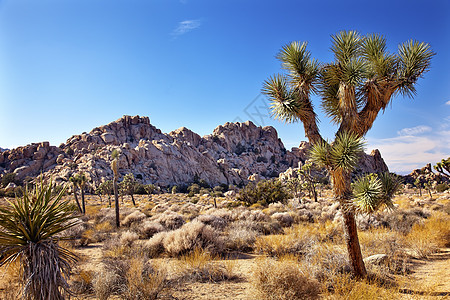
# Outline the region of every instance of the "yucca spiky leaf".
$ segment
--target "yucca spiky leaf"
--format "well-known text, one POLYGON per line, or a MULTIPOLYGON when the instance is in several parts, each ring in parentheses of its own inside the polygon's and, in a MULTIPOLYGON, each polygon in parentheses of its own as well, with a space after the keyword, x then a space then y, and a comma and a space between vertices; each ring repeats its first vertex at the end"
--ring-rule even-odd
POLYGON ((311 58, 310 51, 306 50, 307 42, 291 42, 290 44, 284 45, 276 57, 282 62, 282 68, 288 71, 288 75, 293 86, 300 89, 304 92, 308 93, 312 88, 314 92, 313 84, 316 80, 319 72, 320 65, 317 60, 311 58))
POLYGON ((381 203, 382 189, 382 183, 376 174, 371 174, 358 178, 353 184, 354 203, 356 206, 358 211, 365 213, 372 213, 376 211, 379 207, 381 203))
POLYGON ((412 96, 414 95, 416 91, 414 85, 418 78, 419 78, 430 69, 431 59, 435 54, 427 43, 410 40, 410 41, 404 43, 399 46, 398 62, 399 66, 398 71, 398 75, 400 83, 399 85, 400 91, 403 95, 412 96))
POLYGON ((331 165, 333 169, 341 169, 349 172, 353 171, 356 167, 360 158, 360 157, 364 150, 364 142, 362 138, 353 133, 343 132, 337 136, 331 148, 330 159, 331 165))
POLYGON ((341 31, 336 34, 331 36, 332 38, 332 45, 331 49, 334 54, 337 61, 342 64, 345 64, 359 55, 361 51, 361 37, 359 33, 355 31, 341 31))
POLYGON ((324 167, 328 168, 331 164, 330 155, 331 146, 325 141, 320 141, 312 146, 309 152, 309 159, 314 163, 320 167, 324 167))
POLYGON ((392 174, 388 172, 385 172, 379 175, 379 177, 382 184, 381 206, 382 205, 386 206, 389 209, 393 209, 394 205, 392 200, 396 193, 401 189, 402 183, 402 179, 398 176, 396 174, 392 174))
POLYGON ((267 95, 270 101, 271 101, 270 105, 272 116, 277 119, 284 122, 289 123, 297 121, 303 115, 305 111, 304 107, 304 103, 295 95, 294 91, 290 88, 288 83, 286 77, 278 74, 269 78, 269 79, 265 81, 262 90, 263 94, 267 95))
POLYGON ((70 290, 66 280, 70 274, 71 266, 76 260, 76 256, 69 251, 59 246, 57 241, 65 238, 56 235, 78 224, 76 217, 76 207, 67 200, 62 200, 65 189, 60 190, 58 194, 54 195, 52 183, 46 185, 42 182, 31 194, 27 189, 21 198, 17 198, 6 206, 0 206, 0 267, 18 259, 21 261, 24 284, 22 296, 26 299, 64 299, 64 294, 71 295, 70 290))

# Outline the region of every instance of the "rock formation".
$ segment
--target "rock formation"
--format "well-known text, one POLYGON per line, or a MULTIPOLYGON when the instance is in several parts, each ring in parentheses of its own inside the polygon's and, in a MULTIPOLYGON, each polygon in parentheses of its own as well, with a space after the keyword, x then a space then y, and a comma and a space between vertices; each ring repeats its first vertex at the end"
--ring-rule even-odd
MULTIPOLYGON (((73 136, 58 147, 50 146, 48 142, 33 144, 5 151, 0 153, 0 174, 15 172, 17 179, 21 180, 41 174, 58 182, 65 182, 76 172, 84 172, 92 186, 96 186, 100 183, 112 177, 110 165, 112 149, 120 149, 119 168, 121 175, 131 172, 144 182, 165 186, 190 183, 196 178, 204 180, 212 185, 223 183, 237 185, 245 183, 255 174, 262 178, 276 177, 290 167, 297 167, 299 162, 304 162, 309 144, 303 141, 298 148, 287 151, 279 138, 275 129, 271 126, 257 127, 251 121, 224 124, 217 127, 212 134, 202 137, 184 127, 165 134, 151 124, 148 117, 125 116, 105 126, 94 128, 91 132, 73 136)), ((362 162, 363 169, 368 172, 388 170, 378 150, 374 150, 371 155, 366 155, 362 162)))

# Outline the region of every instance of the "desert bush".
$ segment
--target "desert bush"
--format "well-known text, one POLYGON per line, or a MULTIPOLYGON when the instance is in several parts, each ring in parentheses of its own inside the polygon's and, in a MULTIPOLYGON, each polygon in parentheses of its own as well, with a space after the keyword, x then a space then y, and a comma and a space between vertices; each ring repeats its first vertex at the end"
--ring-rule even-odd
POLYGON ((237 278, 233 270, 234 264, 214 261, 216 259, 208 252, 198 248, 185 255, 181 256, 177 262, 177 271, 179 278, 177 280, 193 282, 218 282, 232 280, 237 278))
POLYGON ((138 240, 139 237, 137 233, 129 231, 124 231, 120 236, 119 242, 121 243, 119 244, 129 247, 131 247, 134 241, 138 240))
POLYGON ((439 183, 441 184, 437 184, 435 188, 437 192, 441 193, 449 189, 449 185, 446 183, 439 183))
POLYGON ((139 222, 146 218, 146 216, 145 214, 137 210, 133 212, 125 217, 121 223, 123 227, 124 226, 129 227, 132 223, 137 222, 139 222))
POLYGON ((169 230, 174 230, 180 228, 185 222, 185 221, 182 215, 169 210, 168 210, 153 218, 151 219, 154 221, 159 223, 169 230))
POLYGON ((254 229, 255 227, 248 226, 243 222, 237 222, 233 223, 227 228, 225 236, 225 248, 229 250, 244 251, 249 251, 253 250, 254 242, 255 244, 256 239, 261 233, 254 229))
POLYGON ((308 276, 307 273, 301 270, 297 262, 284 260, 278 262, 271 259, 261 259, 256 262, 256 267, 252 275, 252 282, 258 294, 258 299, 279 300, 310 299, 319 299, 320 285, 315 279, 308 276))
POLYGON ((88 271, 82 270, 77 272, 76 271, 72 277, 72 282, 71 287, 74 293, 79 294, 90 294, 94 292, 94 288, 93 284, 94 274, 92 271, 88 271))
POLYGON ((219 230, 223 230, 227 223, 224 219, 220 217, 215 215, 211 215, 203 214, 204 215, 199 215, 195 220, 199 221, 214 228, 215 229, 219 230))
POLYGON ((390 213, 384 214, 379 215, 379 220, 382 226, 392 229, 403 234, 408 234, 411 230, 414 225, 415 224, 419 223, 424 219, 428 218, 431 215, 423 209, 419 208, 412 208, 414 209, 402 210, 396 210, 390 213))
POLYGON ((190 252, 197 248, 207 250, 213 253, 220 253, 223 248, 223 241, 218 232, 210 226, 198 221, 193 221, 184 225, 180 228, 176 230, 168 232, 161 232, 152 237, 149 241, 146 242, 145 247, 151 255, 158 255, 162 250, 167 252, 170 256, 179 256, 190 252))
POLYGON ((259 210, 245 210, 239 215, 239 219, 253 222, 259 222, 270 221, 270 217, 259 210))
POLYGON ((337 275, 346 274, 351 274, 351 268, 347 259, 347 255, 341 246, 333 245, 326 243, 314 243, 304 257, 304 263, 311 275, 322 283, 326 285, 326 289, 333 289, 334 281, 337 275))
POLYGON ((408 243, 417 257, 425 257, 430 254, 436 252, 441 247, 446 247, 450 246, 450 218, 442 213, 437 213, 430 218, 426 220, 421 224, 420 223, 414 224, 410 233, 406 237, 408 243))
POLYGON ((248 183, 243 189, 241 189, 237 198, 238 201, 242 201, 248 205, 259 203, 263 205, 269 205, 270 203, 283 202, 288 199, 289 195, 284 186, 279 180, 261 180, 256 184, 252 182, 248 183))
POLYGON ((274 213, 271 217, 277 221, 278 222, 279 222, 282 227, 289 227, 293 224, 294 220, 292 216, 289 213, 285 212, 281 212, 279 213, 274 213))
POLYGON ((128 300, 151 300, 156 299, 164 287, 165 286, 167 271, 159 266, 155 266, 145 262, 141 259, 131 259, 129 263, 129 267, 126 273, 126 289, 124 293, 124 298, 128 300))
POLYGON ((150 238, 157 233, 165 230, 165 227, 160 224, 160 223, 148 220, 147 220, 142 224, 140 225, 138 229, 140 236, 142 239, 146 239, 150 238))

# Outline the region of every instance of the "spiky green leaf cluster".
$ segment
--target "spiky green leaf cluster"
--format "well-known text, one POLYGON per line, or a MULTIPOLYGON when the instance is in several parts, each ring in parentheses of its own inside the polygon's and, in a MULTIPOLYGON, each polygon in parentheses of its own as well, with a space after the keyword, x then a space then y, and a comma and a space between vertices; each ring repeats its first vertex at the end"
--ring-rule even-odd
POLYGON ((71 266, 76 260, 76 256, 68 250, 58 245, 58 240, 70 238, 57 235, 78 224, 76 217, 77 208, 67 200, 61 200, 66 190, 62 189, 56 196, 53 191, 54 187, 51 183, 47 185, 42 183, 32 192, 25 191, 22 197, 18 198, 4 206, 0 206, 0 266, 16 261, 20 261, 22 268, 21 273, 23 277, 24 287, 22 293, 23 299, 63 299, 71 293, 67 280, 70 274, 71 266))
POLYGON ((370 174, 360 177, 352 184, 354 199, 354 203, 359 211, 365 213, 373 213, 383 207, 389 209, 393 209, 394 207, 392 200, 396 192, 398 192, 401 187, 401 181, 397 175, 386 172, 381 174, 370 174))
POLYGON ((342 170, 348 172, 353 171, 356 167, 360 158, 360 157, 364 150, 364 141, 354 133, 344 132, 336 136, 335 142, 330 145, 326 142, 321 142, 314 144, 310 151, 310 159, 319 166, 328 168, 332 170, 342 170))

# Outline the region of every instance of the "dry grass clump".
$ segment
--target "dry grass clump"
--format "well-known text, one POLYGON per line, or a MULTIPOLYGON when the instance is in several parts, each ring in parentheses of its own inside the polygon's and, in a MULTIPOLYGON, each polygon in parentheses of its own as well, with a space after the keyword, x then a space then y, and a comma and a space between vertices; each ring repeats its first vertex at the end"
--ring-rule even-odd
POLYGON ((426 220, 421 224, 418 223, 413 225, 411 232, 406 237, 407 242, 416 257, 422 258, 437 251, 441 247, 446 247, 450 246, 450 218, 447 214, 437 212, 430 218, 426 220))
POLYGON ((192 251, 197 248, 207 250, 213 253, 221 253, 223 248, 223 240, 220 235, 220 233, 210 226, 195 220, 184 225, 180 228, 176 230, 167 232, 161 232, 152 237, 150 240, 145 243, 145 248, 153 255, 158 254, 162 250, 171 256, 178 256, 192 251))
POLYGON ((224 218, 214 215, 202 214, 204 215, 199 215, 195 220, 199 221, 214 228, 218 230, 222 230, 226 227, 227 223, 227 222, 224 218))
POLYGON ((140 224, 137 229, 140 235, 140 238, 145 239, 151 238, 153 236, 157 233, 160 232, 165 231, 165 227, 163 226, 158 222, 147 220, 140 224))
POLYGON ((378 229, 373 229, 366 231, 359 232, 359 238, 362 251, 364 256, 368 257, 377 254, 387 254, 387 259, 385 263, 377 267, 380 275, 384 273, 403 274, 409 273, 408 263, 408 256, 405 249, 407 245, 406 245, 403 237, 400 233, 387 229, 382 228, 378 229))
POLYGON ((139 238, 138 234, 134 232, 130 231, 125 231, 121 233, 119 241, 121 245, 123 245, 127 247, 131 247, 134 241, 138 240, 139 238))
POLYGON ((175 212, 169 210, 162 213, 153 218, 152 217, 152 221, 157 222, 164 226, 166 229, 170 230, 174 230, 179 228, 185 224, 185 220, 183 216, 182 215, 175 212))
POLYGON ((227 250, 246 251, 251 251, 255 242, 257 237, 261 235, 261 233, 252 227, 247 226, 246 222, 234 222, 228 227, 225 233, 225 247, 227 250))
POLYGON ((132 225, 133 223, 142 221, 142 220, 146 218, 146 215, 143 213, 137 210, 133 212, 125 217, 121 223, 122 226, 128 227, 132 225))
POLYGON ((276 213, 273 213, 271 217, 278 222, 279 222, 282 227, 289 227, 293 224, 294 220, 292 216, 289 213, 285 212, 280 212, 276 213))
POLYGON ((176 267, 179 281, 200 282, 217 282, 233 280, 238 278, 233 269, 235 265, 233 261, 219 262, 213 260, 217 259, 208 252, 201 249, 197 248, 188 254, 181 256, 177 262, 176 267))
POLYGON ((245 210, 239 215, 238 219, 253 222, 268 222, 271 220, 269 216, 265 214, 260 210, 245 210))
POLYGON ((146 263, 143 259, 134 258, 130 260, 121 260, 109 259, 105 260, 103 268, 95 274, 93 281, 93 285, 96 295, 100 300, 107 299, 112 295, 118 295, 125 299, 156 299, 158 295, 164 287, 166 280, 166 272, 163 268, 146 263))
POLYGON ((256 267, 252 275, 252 282, 258 294, 258 299, 278 300, 311 299, 318 299, 320 291, 320 284, 313 278, 307 275, 309 273, 302 271, 302 270, 297 262, 292 260, 286 260, 276 261, 272 259, 266 258, 264 259, 259 259, 256 263, 256 267))
POLYGON ((74 272, 74 273, 71 278, 72 282, 71 287, 74 293, 79 294, 90 294, 94 293, 93 278, 94 280, 94 273, 91 271, 79 270, 81 271, 74 272))

